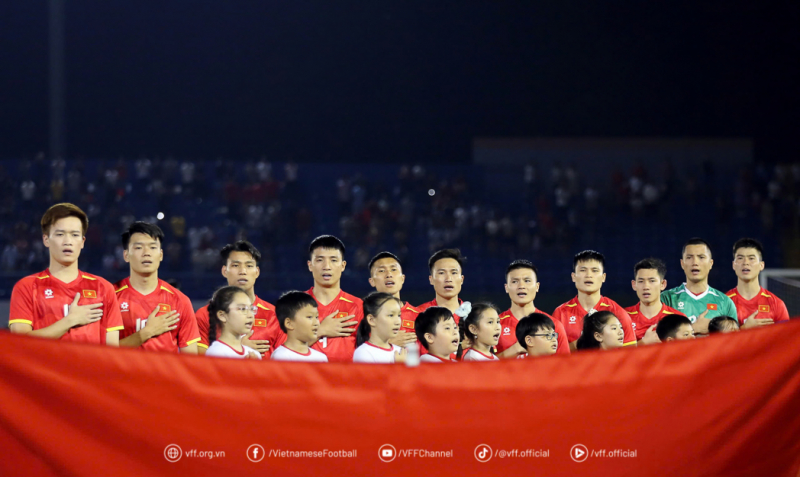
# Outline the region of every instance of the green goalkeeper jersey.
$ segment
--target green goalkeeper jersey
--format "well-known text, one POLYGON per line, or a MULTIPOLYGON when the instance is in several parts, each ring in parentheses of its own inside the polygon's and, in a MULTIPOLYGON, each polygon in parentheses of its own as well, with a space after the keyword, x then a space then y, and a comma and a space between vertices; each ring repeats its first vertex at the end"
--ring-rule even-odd
POLYGON ((736 319, 737 313, 735 305, 730 298, 720 291, 709 286, 706 292, 696 296, 686 289, 686 284, 684 283, 678 287, 662 292, 661 297, 661 301, 665 304, 683 313, 694 323, 699 315, 708 309, 707 319, 712 319, 719 316, 728 316, 736 319))

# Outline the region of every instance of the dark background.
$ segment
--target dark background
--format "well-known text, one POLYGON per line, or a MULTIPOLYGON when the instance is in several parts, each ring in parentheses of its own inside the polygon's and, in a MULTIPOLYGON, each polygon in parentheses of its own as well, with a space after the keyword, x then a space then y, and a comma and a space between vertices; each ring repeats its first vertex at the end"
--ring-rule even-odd
MULTIPOLYGON (((795 158, 794 138, 798 124, 799 41, 800 6, 797 2, 689 1, 653 2, 476 2, 373 2, 287 1, 103 2, 68 0, 66 4, 66 153, 67 157, 166 154, 197 158, 268 156, 271 160, 368 162, 377 161, 469 161, 471 140, 477 136, 741 136, 754 138, 756 160, 773 162, 795 158)), ((0 2, 0 98, 0 158, 24 158, 47 149, 47 1, 0 2)))

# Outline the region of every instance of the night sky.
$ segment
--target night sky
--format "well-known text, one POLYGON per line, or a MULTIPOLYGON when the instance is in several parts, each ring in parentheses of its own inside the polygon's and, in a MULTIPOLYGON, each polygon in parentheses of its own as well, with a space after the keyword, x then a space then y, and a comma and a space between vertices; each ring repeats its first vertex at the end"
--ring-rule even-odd
MULTIPOLYGON (((796 2, 635 2, 559 2, 421 1, 387 2, 278 1, 106 2, 66 0, 66 32, 67 156, 105 157, 172 154, 197 158, 266 156, 274 160, 367 162, 470 161, 471 139, 480 136, 698 136, 754 137, 759 161, 796 160, 793 141, 799 127, 800 5, 796 2)), ((0 3, 0 158, 24 158, 47 148, 47 1, 28 0, 0 3)))

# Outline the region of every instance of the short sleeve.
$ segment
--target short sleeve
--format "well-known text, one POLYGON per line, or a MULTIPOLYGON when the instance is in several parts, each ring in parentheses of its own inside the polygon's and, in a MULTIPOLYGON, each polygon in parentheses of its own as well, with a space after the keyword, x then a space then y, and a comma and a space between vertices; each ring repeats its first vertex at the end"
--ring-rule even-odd
POLYGON ((33 327, 34 317, 34 309, 32 287, 32 282, 28 279, 22 279, 17 282, 13 288, 11 296, 9 319, 9 325, 17 323, 27 324, 33 327))
POLYGON ((184 348, 190 345, 201 341, 200 335, 196 318, 194 311, 188 298, 183 294, 178 295, 178 312, 180 313, 178 333, 178 344, 179 348, 184 348))
POLYGON ((553 319, 555 332, 558 333, 558 344, 556 354, 570 354, 569 342, 565 327, 560 320, 553 319))
POLYGON ((209 317, 206 305, 198 310, 195 314, 196 322, 200 338, 200 340, 197 345, 204 348, 209 348, 209 340, 208 336, 209 332, 209 317))
POLYGON ((103 280, 101 285, 103 290, 103 311, 102 328, 105 329, 106 333, 116 331, 122 331, 124 328, 119 305, 114 288, 109 282, 103 280))

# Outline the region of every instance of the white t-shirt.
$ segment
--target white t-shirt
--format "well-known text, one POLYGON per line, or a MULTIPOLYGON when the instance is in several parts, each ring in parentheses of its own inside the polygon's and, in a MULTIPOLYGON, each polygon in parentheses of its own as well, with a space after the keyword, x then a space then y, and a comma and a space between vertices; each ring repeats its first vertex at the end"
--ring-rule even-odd
POLYGON ((440 358, 431 354, 425 354, 420 357, 420 362, 423 363, 451 363, 455 361, 440 358))
POLYGON ((284 346, 280 346, 272 352, 271 359, 278 361, 314 362, 328 362, 328 358, 325 354, 311 348, 309 348, 308 354, 302 354, 289 349, 284 346))
POLYGON ((386 363, 390 364, 395 362, 395 353, 400 351, 401 348, 396 345, 389 345, 391 348, 382 348, 368 342, 365 342, 356 349, 354 353, 353 360, 354 363, 386 363))
POLYGON ((494 354, 487 355, 476 350, 470 347, 462 357, 462 361, 493 361, 500 360, 494 354))
POLYGON ((257 359, 261 359, 261 354, 257 351, 249 347, 243 345, 243 351, 239 352, 235 350, 227 344, 217 340, 213 342, 206 352, 205 356, 242 359, 246 358, 249 353, 254 353, 257 357, 257 359))

